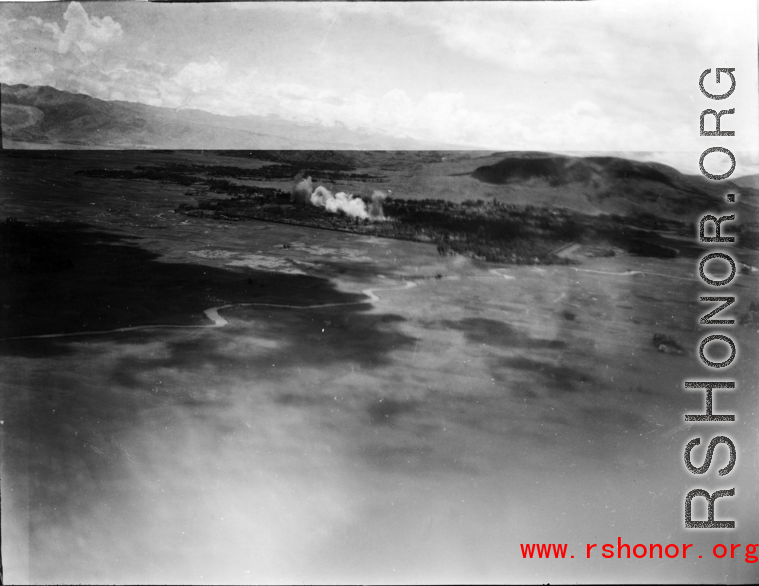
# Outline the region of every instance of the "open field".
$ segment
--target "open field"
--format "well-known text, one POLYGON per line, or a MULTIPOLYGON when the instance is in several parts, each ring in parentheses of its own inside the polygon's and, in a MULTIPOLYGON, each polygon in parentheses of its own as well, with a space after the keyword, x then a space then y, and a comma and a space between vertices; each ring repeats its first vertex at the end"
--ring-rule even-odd
MULTIPOLYGON (((64 152, 0 153, 1 221, 10 216, 29 223, 31 251, 0 285, 3 545, 7 582, 228 583, 271 582, 550 582, 627 580, 640 582, 754 581, 757 564, 710 557, 714 542, 757 542, 756 500, 739 493, 759 481, 759 467, 750 447, 756 445, 755 399, 757 328, 747 309, 759 300, 757 271, 737 276, 735 316, 748 316, 732 329, 741 353, 729 376, 745 383, 733 393, 716 393, 716 411, 739 413, 738 424, 704 430, 683 423, 683 413, 702 410, 703 396, 683 390, 682 380, 708 376, 695 351, 704 333, 696 258, 683 237, 677 258, 647 258, 616 249, 614 256, 590 256, 578 244, 563 251, 574 264, 538 266, 489 263, 459 255, 440 256, 435 245, 253 220, 232 222, 173 213, 179 204, 199 201, 178 184, 76 175, 84 168, 132 169, 137 165, 198 164, 261 168, 266 162, 198 153, 64 152), (741 451, 729 485, 738 487, 739 499, 718 503, 718 516, 741 520, 730 536, 680 531, 684 493, 702 484, 683 468, 682 448, 692 436, 729 431, 741 451), (615 543, 618 536, 628 543, 695 543, 687 560, 585 559, 585 543, 615 543), (568 543, 575 560, 522 560, 519 543, 568 543), (681 354, 660 353, 652 341, 655 334, 671 336, 686 350, 681 354)), ((414 190, 431 167, 360 169, 389 177, 386 186, 408 199, 430 197, 414 190)), ((741 247, 736 254, 745 265, 759 266, 758 252, 741 247)), ((481 185, 504 200, 515 187, 481 185)), ((256 186, 288 189, 289 181, 258 181, 256 186)), ((367 186, 348 182, 339 188, 359 191, 367 186)))

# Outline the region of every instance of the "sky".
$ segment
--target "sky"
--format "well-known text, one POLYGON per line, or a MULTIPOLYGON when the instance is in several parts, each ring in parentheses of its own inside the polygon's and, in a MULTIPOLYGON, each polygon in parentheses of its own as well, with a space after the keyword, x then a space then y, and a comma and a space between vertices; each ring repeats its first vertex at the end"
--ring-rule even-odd
MULTIPOLYGON (((743 153, 759 151, 757 112, 757 9, 755 0, 735 0, 731 2, 600 0, 591 2, 429 2, 155 4, 143 2, 0 3, 0 78, 4 83, 52 86, 105 99, 126 100, 173 108, 196 108, 227 115, 276 115, 287 119, 335 124, 423 140, 501 150, 520 149, 564 151, 643 151, 694 160, 692 153, 718 144, 743 153), (702 70, 719 67, 735 67, 738 89, 729 100, 715 101, 701 96, 697 83, 702 70), (699 137, 699 112, 705 108, 736 108, 736 114, 724 117, 723 129, 736 129, 735 138, 699 137)), ((740 167, 756 164, 740 155, 740 167)), ((717 93, 724 86, 713 84, 710 91, 717 93)))

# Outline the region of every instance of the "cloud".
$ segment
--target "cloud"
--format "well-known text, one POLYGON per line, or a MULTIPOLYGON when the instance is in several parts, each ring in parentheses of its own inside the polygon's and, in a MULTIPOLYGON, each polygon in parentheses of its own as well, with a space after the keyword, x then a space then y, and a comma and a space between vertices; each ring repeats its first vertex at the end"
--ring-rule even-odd
MULTIPOLYGON (((108 81, 107 68, 119 61, 115 45, 123 34, 121 25, 108 16, 101 18, 89 16, 80 3, 72 2, 63 14, 65 25, 62 30, 58 22, 45 20, 33 15, 20 19, 0 18, 0 54, 5 55, 2 62, 3 82, 8 83, 18 83, 52 85, 71 91, 88 91, 108 81)), ((106 88, 100 87, 100 93, 106 88)))
POLYGON ((190 91, 194 93, 199 93, 217 87, 220 83, 225 83, 229 68, 227 63, 221 63, 211 56, 205 63, 191 62, 184 66, 174 78, 174 81, 182 88, 190 91))
POLYGON ((58 51, 65 54, 74 46, 85 53, 92 53, 102 46, 122 36, 121 25, 108 16, 102 18, 90 17, 79 2, 71 2, 63 16, 67 24, 62 33, 56 22, 45 27, 53 32, 54 36, 58 39, 58 51))
MULTIPOLYGON (((738 8, 709 36, 710 25, 680 2, 643 11, 651 2, 626 2, 570 3, 326 3, 217 4, 164 22, 163 26, 194 27, 202 14, 214 16, 216 24, 208 35, 232 31, 234 44, 177 45, 157 48, 149 14, 165 16, 161 6, 114 9, 115 19, 79 3, 43 10, 0 10, 0 75, 5 83, 48 85, 105 99, 120 99, 173 108, 191 107, 227 115, 277 115, 287 120, 331 124, 433 142, 497 149, 690 151, 701 105, 696 83, 701 70, 728 61, 740 69, 742 87, 756 87, 756 55, 735 49, 746 44, 747 18, 737 18, 738 8), (231 24, 265 22, 265 27, 245 36, 231 24), (309 34, 275 37, 278 23, 283 31, 307 25, 309 34)), ((738 98, 735 128, 756 128, 756 96, 744 91, 738 98)), ((734 142, 756 145, 756 137, 745 131, 734 142)))

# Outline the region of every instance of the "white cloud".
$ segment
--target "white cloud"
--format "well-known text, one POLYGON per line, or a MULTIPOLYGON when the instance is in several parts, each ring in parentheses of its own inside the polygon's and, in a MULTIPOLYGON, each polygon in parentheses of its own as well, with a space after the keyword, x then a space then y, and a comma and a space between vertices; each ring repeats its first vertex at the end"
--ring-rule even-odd
MULTIPOLYGON (((676 2, 650 10, 651 2, 602 2, 594 3, 355 3, 209 5, 208 10, 229 10, 230 18, 249 19, 279 13, 283 28, 305 18, 315 39, 325 39, 323 45, 293 42, 285 49, 273 44, 262 31, 239 41, 240 50, 266 54, 268 63, 257 62, 260 72, 230 54, 195 51, 186 46, 163 52, 165 63, 154 58, 148 34, 128 40, 120 23, 110 17, 91 16, 80 3, 70 3, 60 21, 40 18, 30 9, 23 18, 0 20, 0 75, 6 83, 45 84, 106 99, 121 99, 174 108, 191 107, 228 115, 276 114, 286 119, 344 125, 426 140, 499 149, 687 151, 693 144, 700 106, 697 82, 700 71, 729 62, 748 38, 738 19, 727 20, 711 35, 702 34, 710 29, 685 3, 676 2), (368 65, 378 51, 388 55, 387 63, 368 65), (466 78, 469 66, 478 72, 459 85, 446 81, 466 78), (394 44, 402 45, 409 54, 392 53, 394 44)), ((736 128, 756 128, 756 97, 747 92, 734 121, 736 128)), ((742 87, 756 87, 756 49, 739 63, 742 87)), ((121 11, 121 15, 137 14, 140 6, 121 11)))
POLYGON ((216 87, 220 84, 225 83, 229 68, 227 63, 222 63, 211 56, 205 63, 191 62, 181 69, 174 78, 174 81, 182 88, 190 91, 194 93, 199 93, 216 87))
POLYGON ((56 22, 48 27, 54 34, 59 41, 58 50, 62 53, 67 53, 73 45, 85 53, 92 53, 100 47, 122 36, 122 26, 108 16, 102 18, 90 17, 80 3, 71 1, 63 17, 67 23, 65 29, 61 32, 56 22))

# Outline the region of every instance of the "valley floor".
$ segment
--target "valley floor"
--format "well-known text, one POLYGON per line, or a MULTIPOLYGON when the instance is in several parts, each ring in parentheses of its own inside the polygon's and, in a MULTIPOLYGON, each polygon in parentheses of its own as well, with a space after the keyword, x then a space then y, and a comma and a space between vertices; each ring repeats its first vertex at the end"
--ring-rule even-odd
MULTIPOLYGON (((710 556, 713 543, 757 541, 756 500, 749 490, 759 480, 750 449, 756 443, 755 404, 748 385, 757 378, 755 322, 733 327, 742 354, 729 375, 746 386, 717 396, 717 409, 741 414, 730 432, 741 452, 730 480, 740 498, 718 506, 718 517, 739 519, 739 527, 728 535, 682 531, 683 497, 693 487, 724 488, 728 480, 698 482, 681 464, 684 445, 703 430, 684 424, 683 413, 702 409, 702 398, 681 388, 685 379, 705 376, 694 351, 703 335, 696 322, 704 312, 692 259, 654 259, 624 255, 584 259, 575 266, 509 266, 438 254, 433 245, 253 221, 229 223, 170 214, 183 197, 179 187, 74 178, 75 161, 2 159, 3 216, 31 222, 53 240, 71 268, 17 274, 3 288, 2 331, 0 345, 3 563, 7 582, 175 583, 602 582, 755 581, 757 565, 710 556), (695 543, 687 560, 585 559, 586 543, 616 543, 618 535, 627 543, 695 543), (572 560, 522 559, 519 543, 568 543, 572 560), (657 332, 677 339, 684 354, 660 353, 651 341, 657 332)), ((757 297, 757 275, 740 275, 738 315, 757 297)))

